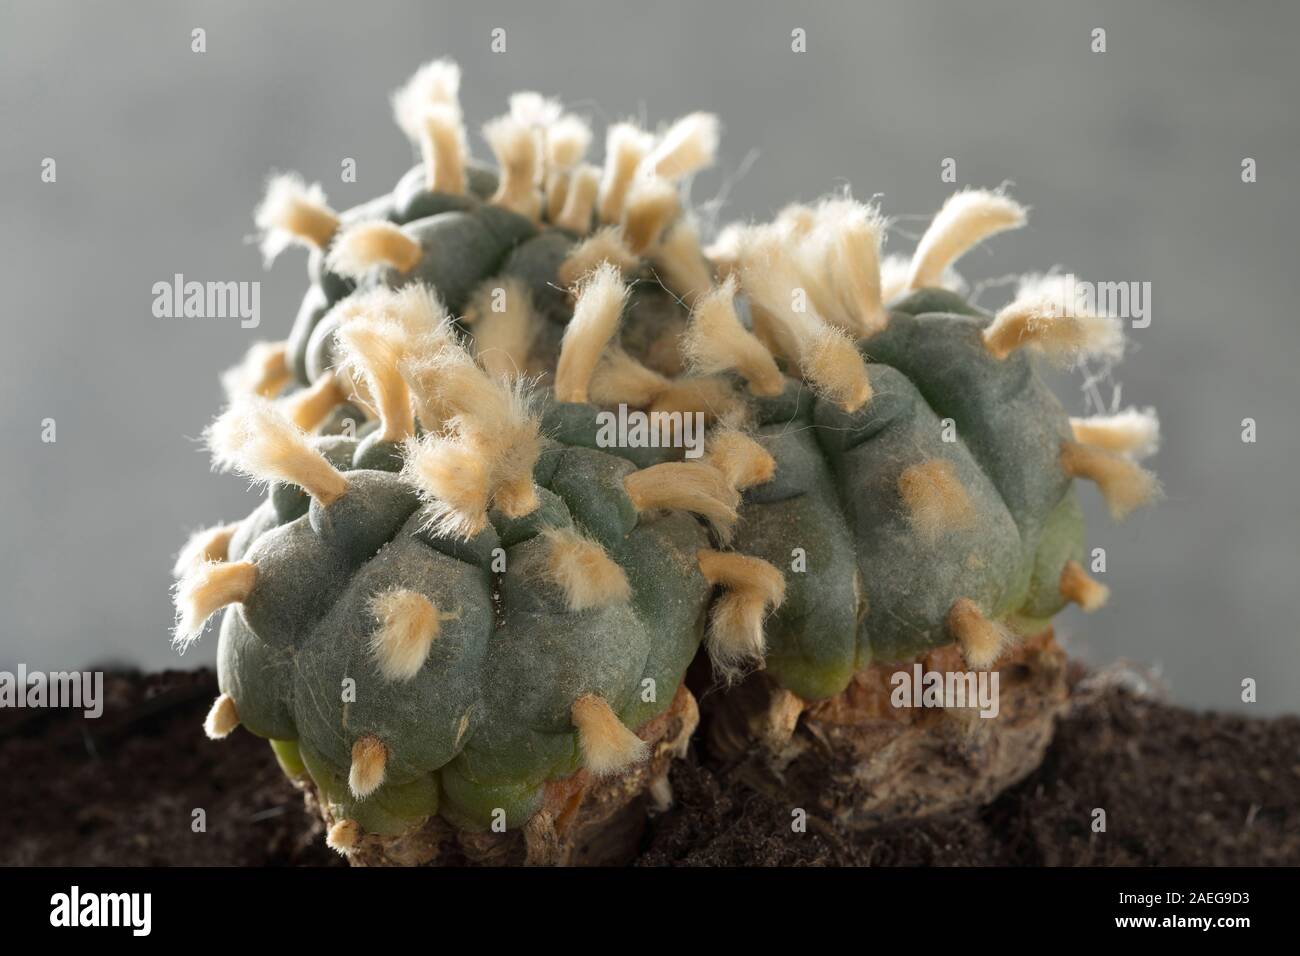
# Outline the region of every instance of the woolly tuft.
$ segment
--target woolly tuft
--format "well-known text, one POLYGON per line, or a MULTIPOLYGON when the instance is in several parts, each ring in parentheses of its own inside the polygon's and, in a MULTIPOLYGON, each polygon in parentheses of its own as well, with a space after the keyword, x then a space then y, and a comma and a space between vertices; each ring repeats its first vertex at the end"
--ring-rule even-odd
POLYGON ((600 544, 580 534, 572 528, 549 528, 544 533, 549 546, 547 565, 550 576, 563 590, 569 611, 578 612, 626 603, 630 599, 631 589, 624 571, 606 552, 600 544))
POLYGON ((326 836, 326 845, 343 856, 347 856, 359 845, 362 835, 361 828, 357 822, 349 819, 344 819, 336 822, 330 827, 326 836))
POLYGON ((958 477, 951 460, 935 458, 908 467, 898 477, 898 488, 913 527, 923 539, 930 543, 938 542, 946 533, 970 528, 975 523, 976 513, 968 494, 958 477))
POLYGON ((197 530, 190 536, 178 555, 172 570, 173 576, 177 578, 182 577, 191 570, 210 562, 226 561, 230 539, 239 526, 238 522, 197 530))
POLYGON ((719 138, 719 122, 716 115, 703 112, 696 112, 680 118, 663 135, 645 161, 645 167, 655 175, 671 181, 676 181, 699 170, 712 165, 715 161, 719 138))
POLYGON ((998 622, 987 619, 974 602, 967 598, 961 598, 955 602, 949 612, 946 622, 949 631, 958 643, 967 662, 972 667, 979 670, 990 669, 1014 639, 1010 631, 998 622))
POLYGON ((609 348, 603 353, 590 381, 588 399, 592 404, 609 407, 624 404, 636 408, 648 408, 673 384, 668 378, 648 368, 620 348, 609 348))
POLYGON ((725 541, 736 521, 740 496, 723 473, 708 463, 700 461, 663 462, 631 473, 624 478, 624 488, 638 512, 659 508, 687 511, 706 518, 725 541))
POLYGON ((475 356, 489 374, 499 379, 507 379, 522 373, 528 365, 529 355, 540 331, 538 317, 533 310, 531 289, 519 277, 507 276, 490 279, 478 287, 471 299, 465 320, 473 329, 473 347, 475 356))
POLYGON ((813 308, 811 291, 805 284, 797 266, 790 239, 773 227, 755 227, 740 241, 740 281, 750 296, 757 328, 762 320, 760 339, 795 361, 813 388, 827 399, 852 412, 870 399, 871 391, 865 365, 852 340, 844 331, 827 325, 813 308))
POLYGON ((287 359, 287 342, 260 342, 252 344, 238 365, 227 370, 221 377, 222 386, 228 400, 232 401, 242 396, 253 395, 269 398, 279 393, 290 380, 292 376, 287 359))
POLYGON ((1159 423, 1156 410, 1149 407, 1145 409, 1130 408, 1112 415, 1102 415, 1083 418, 1071 418, 1070 422, 1075 440, 1139 460, 1155 453, 1159 447, 1159 423))
POLYGON ((339 327, 334 334, 341 351, 342 360, 350 371, 364 379, 369 393, 377 407, 381 422, 380 440, 392 442, 401 441, 415 433, 415 418, 409 388, 399 372, 399 365, 406 349, 405 330, 396 322, 378 318, 358 318, 339 327))
POLYGON ((1157 499, 1162 492, 1155 476, 1128 458, 1094 446, 1067 441, 1062 444, 1061 464, 1066 473, 1073 477, 1084 478, 1095 482, 1106 501, 1112 517, 1120 521, 1136 509, 1157 499))
POLYGON ((682 349, 691 370, 698 374, 712 374, 735 371, 745 379, 752 393, 761 396, 775 396, 783 391, 785 379, 772 355, 754 335, 741 324, 733 303, 737 283, 734 276, 725 280, 721 286, 696 301, 682 343, 682 349))
POLYGON ((713 290, 714 286, 712 270, 702 251, 697 228, 690 216, 682 216, 669 230, 660 244, 651 251, 650 258, 664 285, 687 304, 696 302, 713 290))
POLYGON ((420 141, 427 186, 430 191, 460 195, 466 192, 465 162, 466 158, 466 136, 459 110, 451 104, 431 105, 425 113, 420 141))
POLYGON ((428 598, 418 592, 400 588, 394 588, 373 595, 369 607, 378 625, 370 639, 370 649, 382 675, 390 681, 408 681, 419 673, 440 630, 440 612, 428 598))
POLYGON ((649 757, 649 746, 622 723, 604 698, 594 694, 587 694, 575 700, 571 708, 571 720, 577 730, 585 768, 594 776, 601 777, 619 774, 649 757))
POLYGON ((225 738, 239 726, 240 720, 235 702, 229 694, 223 692, 215 700, 204 721, 204 730, 207 737, 213 740, 219 740, 225 738))
POLYGON ((327 205, 324 191, 317 182, 308 186, 297 174, 287 173, 273 176, 269 179, 264 197, 254 213, 254 220, 261 236, 260 248, 267 267, 290 245, 296 243, 324 250, 329 244, 339 226, 339 216, 327 205))
POLYGON ((1086 612, 1093 612, 1105 605, 1109 597, 1109 588, 1091 578, 1077 561, 1070 560, 1066 563, 1062 570, 1059 581, 1059 590, 1063 598, 1077 605, 1086 612))
POLYGON ((577 300, 573 316, 565 329, 555 375, 555 393, 558 400, 569 402, 586 402, 591 378, 601 354, 616 330, 628 292, 617 267, 611 263, 601 263, 584 281, 577 291, 577 300))
POLYGON ((327 267, 335 273, 355 279, 362 279, 371 269, 381 266, 388 266, 402 273, 408 272, 418 264, 423 255, 420 244, 410 237, 397 225, 384 221, 369 221, 357 223, 346 228, 335 241, 327 257, 327 267))
POLYGON ((393 94, 391 99, 395 121, 411 141, 419 142, 424 132, 424 121, 431 106, 451 107, 458 115, 460 111, 458 99, 461 76, 460 67, 451 59, 438 59, 422 65, 404 85, 393 94))
POLYGON ((264 399, 246 398, 234 403, 207 428, 205 438, 216 466, 222 470, 235 470, 256 482, 285 481, 298 485, 322 505, 328 505, 347 492, 348 481, 309 441, 304 432, 289 421, 277 407, 264 399))
POLYGON ((639 267, 641 259, 626 245, 620 226, 606 226, 572 248, 558 270, 558 279, 567 289, 578 285, 585 276, 604 263, 609 262, 624 276, 632 275, 639 267))
POLYGON ((281 405, 286 415, 294 425, 306 432, 312 432, 335 407, 348 399, 348 393, 340 383, 337 375, 329 371, 308 387, 300 390, 285 398, 281 405))
POLYGON ((679 212, 680 205, 676 187, 664 178, 637 178, 627 194, 622 222, 623 234, 628 247, 637 255, 641 255, 657 243, 664 230, 679 212))
POLYGON ((775 475, 776 462, 767 450, 750 436, 735 428, 725 427, 716 431, 710 440, 707 461, 722 473, 728 483, 737 490, 742 490, 765 483, 775 475))
POLYGON ((349 789, 356 798, 363 799, 373 793, 383 784, 386 774, 388 751, 383 742, 374 736, 362 736, 354 742, 351 753, 351 764, 349 774, 349 789))
POLYGON ((1124 343, 1121 325, 1117 319, 1093 313, 1085 308, 1076 290, 1072 275, 1031 277, 1023 281, 1015 299, 1000 311, 983 333, 984 346, 996 357, 1003 360, 1018 348, 1027 347, 1035 349, 1060 364, 1067 364, 1083 356, 1095 355, 1115 360, 1122 354, 1124 343))
POLYGON ((765 649, 763 626, 767 614, 781 605, 785 594, 785 583, 781 571, 763 559, 731 552, 701 550, 698 555, 701 572, 711 585, 723 587, 724 592, 715 602, 711 611, 707 647, 714 669, 728 685, 741 676, 747 666, 762 659, 765 649))
POLYGON ((204 563, 193 569, 182 578, 176 586, 175 601, 177 615, 172 644, 182 654, 200 635, 209 617, 221 608, 234 603, 242 603, 252 591, 257 579, 257 568, 251 561, 223 562, 204 563))
POLYGON ((643 160, 653 147, 654 138, 632 122, 622 122, 609 127, 606 138, 605 157, 598 204, 598 218, 603 224, 619 223, 623 217, 626 198, 643 160))
POLYGON ((939 286, 947 269, 972 247, 998 233, 1023 226, 1027 220, 1028 209, 1000 192, 969 189, 956 192, 948 198, 923 235, 913 256, 908 284, 910 290, 939 286))
POLYGON ((490 121, 483 126, 482 132, 497 160, 500 172, 499 187, 490 201, 529 219, 537 220, 541 210, 541 197, 537 187, 541 168, 538 139, 534 130, 510 114, 490 121))
POLYGON ((593 212, 599 186, 600 171, 598 167, 584 164, 573 171, 566 188, 565 201, 559 213, 554 218, 555 226, 582 235, 587 234, 591 230, 593 212))

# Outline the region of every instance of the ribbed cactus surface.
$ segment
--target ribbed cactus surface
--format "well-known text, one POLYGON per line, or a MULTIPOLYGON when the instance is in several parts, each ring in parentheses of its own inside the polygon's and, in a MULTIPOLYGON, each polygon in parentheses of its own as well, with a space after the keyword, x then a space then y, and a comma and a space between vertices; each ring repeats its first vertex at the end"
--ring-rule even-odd
POLYGON ((1133 461, 1155 445, 1155 416, 1144 412, 1073 421, 1037 374, 1037 364, 1121 351, 1119 322, 1081 309, 1063 276, 1027 277, 1011 304, 988 315, 964 299, 950 266, 971 246, 1025 221, 1025 210, 1003 193, 963 190, 943 205, 910 259, 881 259, 887 222, 877 208, 842 195, 781 209, 771 222, 728 225, 704 248, 680 183, 714 159, 717 121, 694 113, 653 136, 626 122, 609 129, 603 168, 583 162, 592 135, 585 122, 537 94, 519 94, 483 131, 497 166, 469 160, 454 65, 433 62, 393 98, 397 118, 424 158, 387 196, 340 214, 296 177, 275 177, 257 214, 269 257, 294 241, 308 246, 311 284, 287 341, 258 344, 226 379, 231 403, 207 432, 218 465, 269 483, 266 498, 245 520, 197 534, 179 560, 177 641, 184 647, 220 609, 220 696, 207 722, 213 737, 241 724, 271 741, 287 770, 308 772, 338 821, 330 840, 345 850, 363 833, 398 834, 437 812, 462 829, 523 826, 544 804, 555 781, 621 773, 648 755, 638 731, 668 707, 702 645, 723 685, 754 666, 805 701, 838 695, 870 663, 904 661, 955 641, 972 667, 988 668, 1018 635, 1036 632, 1070 600, 1092 609, 1106 594, 1083 570, 1083 523, 1073 479, 1096 481, 1118 517, 1154 496, 1156 482, 1133 461), (639 441, 609 429, 614 409, 650 425, 639 441))

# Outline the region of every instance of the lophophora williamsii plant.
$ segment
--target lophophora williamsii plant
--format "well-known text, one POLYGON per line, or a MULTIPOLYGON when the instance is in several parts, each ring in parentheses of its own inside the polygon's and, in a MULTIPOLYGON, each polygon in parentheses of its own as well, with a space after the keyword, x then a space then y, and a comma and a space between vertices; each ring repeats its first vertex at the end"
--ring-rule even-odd
POLYGON ((697 655, 707 661, 712 750, 746 779, 852 827, 986 799, 1038 762, 1065 685, 1049 621, 1068 601, 1093 609, 1107 594, 1082 568, 1083 524, 1073 479, 1094 481, 1118 518, 1156 496, 1157 482, 1134 461, 1155 447, 1152 412, 1072 420, 1036 373, 1036 364, 1121 352, 1119 322, 1083 309, 1066 276, 1027 276, 1012 302, 992 316, 967 303, 951 264, 982 239, 1024 224, 1026 210, 1001 192, 958 191, 936 215, 910 259, 881 257, 886 219, 846 194, 783 208, 771 222, 725 226, 705 249, 682 185, 715 158, 717 119, 693 113, 654 135, 626 122, 608 129, 603 167, 586 162, 591 128, 551 99, 524 92, 482 130, 496 166, 470 159, 454 63, 425 65, 393 99, 396 118, 423 158, 386 196, 339 214, 315 185, 277 175, 256 215, 268 258, 295 243, 307 246, 310 287, 287 340, 259 344, 224 378, 230 404, 206 432, 216 465, 267 485, 266 497, 246 519, 197 533, 178 559, 176 644, 184 649, 220 611, 219 695, 205 726, 214 739, 242 726, 265 739, 325 818, 329 844, 357 863, 485 861, 606 862, 626 857, 649 810, 669 804, 668 765, 685 752, 700 715, 685 677, 697 655), (999 718, 973 722, 961 708, 918 715, 888 706, 888 674, 917 659, 941 668, 996 669, 1007 676, 999 718), (641 431, 611 429, 612 411, 643 413, 641 431))

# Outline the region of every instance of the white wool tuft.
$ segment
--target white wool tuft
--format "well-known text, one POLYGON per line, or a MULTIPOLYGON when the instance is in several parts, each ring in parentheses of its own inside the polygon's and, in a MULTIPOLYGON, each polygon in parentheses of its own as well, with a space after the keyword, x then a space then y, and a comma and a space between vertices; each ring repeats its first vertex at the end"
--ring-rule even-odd
POLYGON ((593 776, 600 777, 618 774, 647 759, 649 755, 649 746, 622 723, 604 698, 594 694, 588 694, 576 699, 571 708, 571 720, 577 730, 585 767, 593 776))
POLYGON ((440 613, 430 600, 419 592, 401 588, 392 588, 373 595, 369 607, 378 625, 370 640, 370 648, 382 675, 390 681, 407 681, 419 673, 440 630, 440 613))
POLYGON ((694 303, 714 289, 714 279, 712 269, 701 248, 697 226, 690 216, 682 216, 668 231, 661 243, 650 252, 650 259, 664 285, 687 304, 694 303))
POLYGON ((565 328, 555 374, 555 394, 558 400, 568 402, 586 402, 591 378, 601 354, 617 329, 628 290, 617 267, 613 263, 603 262, 579 286, 573 317, 565 328))
POLYGON ((573 288, 587 275, 603 263, 608 262, 613 264, 624 277, 629 276, 636 271, 640 263, 639 257, 626 246, 620 226, 607 226, 598 230, 589 237, 572 247, 558 271, 559 281, 567 288, 573 288))
POLYGON ((272 176, 268 181, 264 197, 254 213, 254 221, 261 235, 260 247, 265 263, 269 266, 283 250, 295 242, 324 250, 339 226, 338 216, 327 204, 324 192, 319 183, 308 185, 297 174, 286 173, 272 176))
POLYGON ((968 189, 955 193, 948 198, 923 235, 913 256, 908 288, 915 289, 939 286, 948 268, 969 249, 997 233, 1023 226, 1027 220, 1028 209, 1000 192, 968 189))
POLYGON ((424 254, 420 244, 410 237, 398 225, 385 221, 366 221, 351 225, 342 232, 333 244, 327 257, 327 266, 333 273, 361 280, 371 269, 381 266, 388 266, 402 273, 408 272, 418 264, 424 254))
POLYGON ((489 279, 479 286, 471 298, 464 321, 472 326, 474 354, 487 372, 498 379, 508 379, 522 374, 527 368, 532 347, 541 331, 540 320, 533 309, 531 288, 518 277, 508 276, 489 279))
POLYGON ((421 66, 407 82, 391 96, 395 121, 412 142, 419 142, 424 131, 423 125, 429 106, 447 106, 459 113, 460 109, 458 100, 461 77, 460 67, 453 61, 445 58, 432 61, 421 66))
POLYGON ((584 119, 572 114, 565 114, 548 127, 546 138, 546 155, 548 166, 557 170, 566 170, 575 166, 583 160, 591 143, 592 133, 590 126, 584 119))
POLYGON ((539 217, 541 209, 541 196, 537 186, 541 173, 541 158, 536 131, 509 114, 484 123, 482 133, 498 162, 500 179, 497 191, 490 201, 534 221, 539 217))
POLYGON ((1120 521, 1137 508, 1150 503, 1161 495, 1160 484, 1154 475, 1129 458, 1096 446, 1067 441, 1062 444, 1061 465, 1067 474, 1095 482, 1106 501, 1113 518, 1120 521))
POLYGON ((417 383, 422 405, 436 424, 424 424, 429 431, 421 438, 407 441, 403 477, 419 490, 431 525, 438 533, 470 538, 487 524, 487 509, 494 505, 513 518, 529 513, 539 504, 531 474, 541 451, 540 424, 524 379, 508 381, 495 378, 482 368, 461 347, 447 348, 411 373, 410 380, 417 383))
POLYGON ((947 628, 959 645, 968 664, 978 670, 990 669, 1000 656, 1014 642, 1014 635, 1001 623, 987 618, 972 600, 962 597, 953 604, 947 617, 947 628))
POLYGON ((767 614, 784 603, 785 583, 781 571, 766 561, 749 555, 705 549, 697 553, 701 572, 710 585, 723 587, 724 592, 715 602, 711 613, 707 647, 714 668, 727 684, 735 681, 749 664, 762 660, 765 649, 763 626, 767 614))
POLYGON ((677 189, 670 181, 657 177, 642 177, 636 179, 627 193, 622 221, 622 227, 624 238, 629 248, 639 256, 658 243, 667 225, 677 216, 680 206, 677 189))
POLYGON ((1004 358, 1020 347, 1032 348, 1058 363, 1067 364, 1085 356, 1099 356, 1115 361, 1123 354, 1124 344, 1122 326, 1116 318, 1094 313, 1085 305, 1073 276, 1068 275, 1026 276, 1015 299, 1001 310, 983 333, 985 345, 995 357, 1004 358))
POLYGON ((285 481, 299 485, 323 505, 330 504, 347 490, 348 481, 310 442, 304 432, 289 421, 277 407, 265 399, 245 398, 233 404, 207 428, 205 438, 217 467, 222 470, 235 470, 256 482, 285 481))
POLYGON ((695 112, 679 119, 666 131, 644 162, 647 169, 655 175, 674 181, 714 164, 719 140, 719 122, 716 115, 703 112, 695 112))
POLYGON ((376 791, 385 782, 388 753, 387 747, 378 738, 371 736, 362 736, 354 742, 351 753, 351 764, 349 774, 349 788, 356 799, 363 799, 376 791))
POLYGON ((222 693, 215 700, 204 721, 204 730, 209 739, 218 740, 225 738, 239 726, 240 720, 237 708, 233 699, 228 693, 222 693))
POLYGON ((1143 409, 1132 407, 1116 414, 1092 416, 1085 418, 1071 418, 1072 431, 1077 441, 1129 456, 1138 461, 1155 453, 1159 447, 1159 420, 1155 409, 1150 407, 1143 409))
POLYGON ((582 535, 572 528, 550 528, 544 532, 549 548, 547 565, 550 576, 564 592, 569 611, 576 612, 622 604, 630 600, 631 588, 623 569, 611 558, 600 544, 582 535))
POLYGON ((431 191, 459 195, 465 193, 467 184, 465 170, 467 155, 466 134, 459 110, 449 104, 428 106, 423 122, 423 129, 420 139, 427 188, 431 191))
POLYGON ((598 217, 602 223, 611 224, 620 222, 623 217, 626 198, 644 158, 654 145, 654 138, 632 122, 614 123, 607 131, 603 172, 599 194, 598 217))
POLYGON ((269 398, 279 393, 292 377, 288 362, 286 341, 274 342, 258 341, 251 346, 239 364, 227 370, 220 378, 228 400, 234 400, 241 396, 254 395, 269 398))
POLYGON ((381 441, 401 441, 415 432, 415 421, 409 389, 398 370, 408 345, 405 330, 398 322, 381 318, 359 318, 337 327, 335 338, 340 348, 342 362, 349 372, 364 379, 369 393, 377 407, 381 422, 381 441))
POLYGON ((181 578, 189 571, 206 563, 226 560, 230 539, 239 526, 237 522, 196 530, 188 539, 178 555, 172 569, 173 577, 181 578))
POLYGON ((783 391, 785 379, 772 355, 753 333, 743 327, 736 312, 734 301, 737 284, 735 277, 730 275, 720 287, 696 300, 682 344, 682 351, 691 370, 697 374, 710 375, 734 370, 744 377, 753 393, 763 396, 775 396, 783 391))
POLYGON ((176 585, 175 592, 176 621, 172 644, 182 654, 197 640, 210 616, 221 608, 233 603, 242 603, 252 591, 257 579, 257 567, 250 561, 228 562, 223 561, 202 564, 190 570, 176 585))

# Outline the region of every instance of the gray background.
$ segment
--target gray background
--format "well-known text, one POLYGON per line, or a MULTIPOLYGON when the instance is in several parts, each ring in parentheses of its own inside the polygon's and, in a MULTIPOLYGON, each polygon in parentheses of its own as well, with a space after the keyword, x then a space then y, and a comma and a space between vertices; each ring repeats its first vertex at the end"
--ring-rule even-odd
MULTIPOLYGON (((1125 402, 1159 406, 1166 442, 1155 463, 1169 491, 1165 504, 1114 527, 1087 489, 1092 541, 1109 551, 1112 606, 1090 618, 1068 613, 1059 625, 1071 651, 1097 663, 1123 656, 1159 666, 1177 698, 1198 707, 1238 708, 1241 677, 1260 680, 1259 712, 1295 711, 1300 692, 1300 646, 1297 642, 1297 318, 1292 308, 1297 224, 1297 6, 1267 3, 820 3, 785 7, 760 3, 285 3, 4 3, 0 19, 0 266, 4 272, 4 345, 0 350, 2 625, 0 668, 60 669, 113 661, 160 667, 178 663, 168 646, 170 559, 188 529, 241 515, 253 506, 240 480, 212 475, 194 440, 221 399, 216 377, 255 337, 282 338, 304 287, 300 252, 287 254, 269 276, 245 238, 266 171, 292 168, 322 182, 338 208, 386 190, 412 159, 388 112, 386 95, 426 58, 452 54, 465 69, 463 104, 476 129, 522 87, 557 94, 601 124, 631 113, 662 121, 699 107, 719 112, 725 123, 721 169, 696 180, 696 200, 730 186, 726 217, 758 216, 848 182, 862 198, 879 192, 890 215, 928 214, 951 189, 938 180, 940 159, 956 157, 959 184, 995 186, 1007 179, 1034 210, 1028 230, 998 239, 962 262, 971 279, 1063 265, 1094 281, 1151 281, 1155 316, 1117 372, 1125 402), (151 286, 177 272, 197 280, 262 280, 262 328, 243 331, 235 320, 154 319, 151 286), (1249 415, 1259 421, 1259 443, 1242 445, 1239 421, 1249 415), (358 160, 359 184, 338 182, 343 156, 358 160), (489 30, 507 28, 508 53, 489 53, 489 30), (1240 182, 1241 157, 1258 159, 1259 183, 1240 182), (1089 31, 1107 28, 1109 52, 1089 53, 1089 31), (790 53, 791 28, 808 30, 808 53, 790 53), (192 27, 207 29, 208 53, 189 52, 192 27), (58 183, 40 183, 40 161, 57 159, 58 183), (57 419, 58 443, 40 443, 40 421, 57 419), (734 182, 751 148, 758 160, 734 182)), ((904 218, 889 248, 906 251, 923 222, 904 218)), ((1083 411, 1078 375, 1059 382, 1068 408, 1083 411)), ((216 644, 212 633, 180 663, 209 662, 216 644)))

